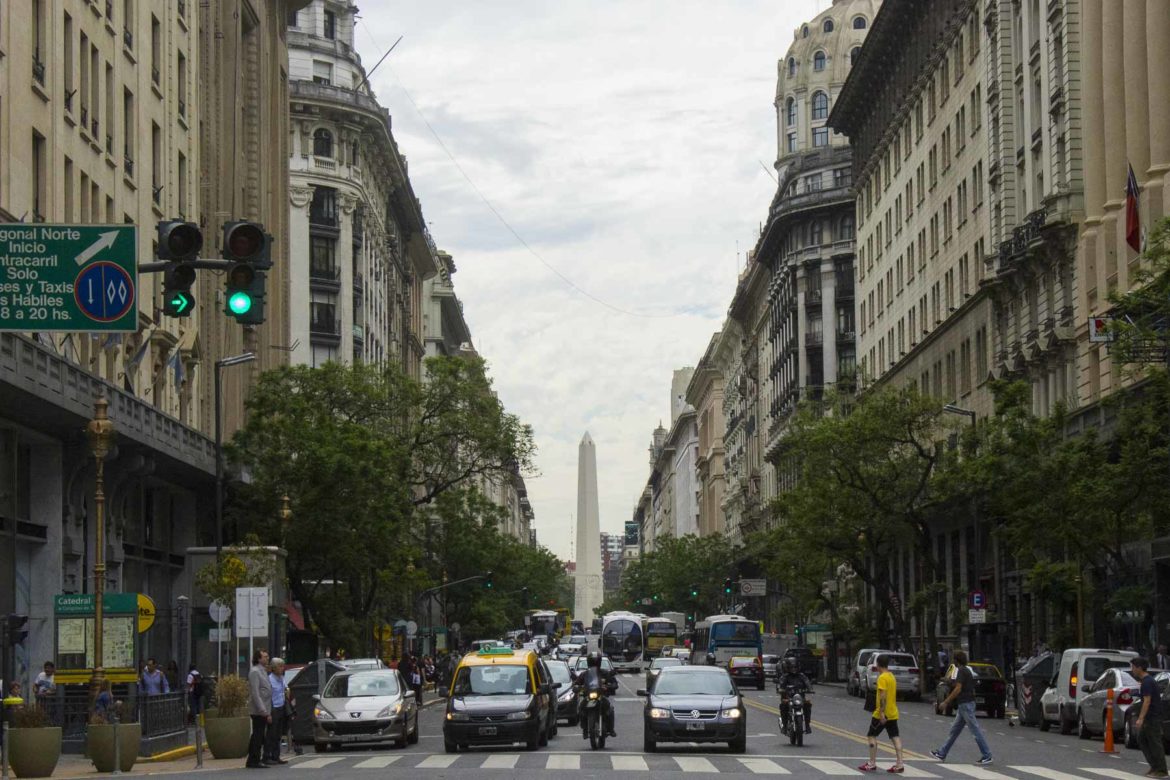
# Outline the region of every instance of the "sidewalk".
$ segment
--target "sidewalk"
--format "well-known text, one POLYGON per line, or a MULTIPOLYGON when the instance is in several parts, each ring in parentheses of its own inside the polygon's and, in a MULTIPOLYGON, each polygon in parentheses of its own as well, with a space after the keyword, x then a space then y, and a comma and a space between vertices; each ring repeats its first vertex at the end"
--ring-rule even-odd
MULTIPOLYGON (((191 755, 169 761, 144 761, 140 759, 131 770, 123 775, 138 775, 159 774, 196 771, 196 757, 191 755)), ((110 775, 97 772, 90 760, 82 755, 71 754, 62 755, 51 777, 55 778, 106 777, 110 775)), ((231 759, 219 760, 212 758, 210 751, 205 750, 202 771, 213 770, 238 769, 243 767, 244 759, 231 759)))

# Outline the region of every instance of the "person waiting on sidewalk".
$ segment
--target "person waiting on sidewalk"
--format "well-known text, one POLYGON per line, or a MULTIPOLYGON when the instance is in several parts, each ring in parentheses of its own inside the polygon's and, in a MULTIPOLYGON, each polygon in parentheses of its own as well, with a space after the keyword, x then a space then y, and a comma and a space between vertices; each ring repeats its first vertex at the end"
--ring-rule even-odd
POLYGON ((147 696, 159 695, 170 692, 169 683, 162 670, 158 668, 156 659, 152 657, 147 659, 145 668, 141 673, 139 682, 142 692, 147 696))
POLYGON ((189 702, 189 723, 194 724, 196 719, 203 709, 203 682, 201 673, 198 670, 196 664, 192 663, 189 667, 189 671, 186 680, 186 685, 189 702))
POLYGON ((877 738, 884 729, 893 743, 895 750, 895 763, 886 770, 891 773, 903 773, 905 769, 903 761, 903 751, 899 728, 899 713, 896 703, 896 678, 888 671, 889 659, 887 655, 883 654, 877 656, 875 663, 878 669, 876 705, 867 734, 869 753, 869 762, 858 767, 862 772, 877 771, 877 738))
POLYGON ((276 657, 271 659, 268 677, 271 689, 271 715, 266 732, 266 741, 264 761, 270 764, 284 764, 289 763, 280 757, 281 747, 281 741, 284 733, 287 690, 284 678, 285 665, 283 659, 276 657))
POLYGON ((268 653, 263 650, 255 650, 252 659, 252 665, 248 676, 249 698, 249 712, 251 719, 251 733, 246 768, 269 768, 263 761, 263 750, 267 727, 272 719, 272 693, 267 666, 269 659, 268 653))
POLYGON ((941 761, 945 760, 954 744, 965 727, 970 729, 981 752, 981 758, 976 763, 980 765, 990 765, 993 760, 991 751, 984 734, 976 718, 975 677, 968 665, 968 657, 965 651, 957 650, 954 654, 956 670, 951 683, 952 688, 945 700, 936 706, 937 713, 941 714, 953 703, 955 707, 955 716, 947 740, 939 749, 931 751, 931 755, 941 761))
POLYGON ((1168 777, 1167 765, 1163 741, 1163 724, 1165 703, 1161 701, 1159 689, 1152 675, 1148 673, 1149 663, 1145 657, 1136 657, 1131 660, 1131 675, 1140 682, 1141 708, 1135 722, 1138 730, 1139 746, 1150 768, 1145 777, 1168 777))

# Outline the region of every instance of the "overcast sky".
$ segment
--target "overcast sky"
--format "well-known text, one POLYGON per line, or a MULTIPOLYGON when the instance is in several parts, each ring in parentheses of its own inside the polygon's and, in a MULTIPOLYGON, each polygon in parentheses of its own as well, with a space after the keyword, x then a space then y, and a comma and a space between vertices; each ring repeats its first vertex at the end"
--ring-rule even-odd
POLYGON ((355 38, 367 68, 399 37, 404 39, 370 79, 381 102, 391 110, 394 132, 434 238, 456 261, 455 285, 473 334, 505 406, 535 428, 539 475, 527 478, 540 543, 567 560, 575 539, 577 445, 587 430, 596 442, 601 531, 621 532, 648 477, 649 436, 661 418, 668 427, 671 371, 696 364, 725 317, 744 252, 754 244, 776 186, 766 170, 776 158, 774 96, 777 61, 792 42, 794 28, 830 5, 826 0, 365 0, 355 38), (496 218, 476 187, 536 254, 570 281, 558 277, 496 218))

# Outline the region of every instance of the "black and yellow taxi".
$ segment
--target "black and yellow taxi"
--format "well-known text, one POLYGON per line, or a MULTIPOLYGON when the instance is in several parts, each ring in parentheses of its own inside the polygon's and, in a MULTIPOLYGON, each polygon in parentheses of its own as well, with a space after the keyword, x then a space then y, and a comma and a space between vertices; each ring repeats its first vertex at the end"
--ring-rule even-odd
POLYGON ((451 683, 443 725, 444 748, 448 754, 470 746, 524 743, 529 750, 546 745, 555 728, 555 696, 560 684, 551 680, 535 652, 501 647, 488 647, 467 655, 460 661, 451 683))

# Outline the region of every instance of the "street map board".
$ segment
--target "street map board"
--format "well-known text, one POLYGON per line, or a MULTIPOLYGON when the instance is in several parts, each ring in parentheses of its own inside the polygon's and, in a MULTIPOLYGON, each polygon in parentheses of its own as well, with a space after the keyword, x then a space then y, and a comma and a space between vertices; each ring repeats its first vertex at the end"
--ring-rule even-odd
POLYGON ((133 225, 65 225, 2 223, 0 227, 0 331, 135 332, 139 326, 136 300, 137 280, 137 227, 133 225))

